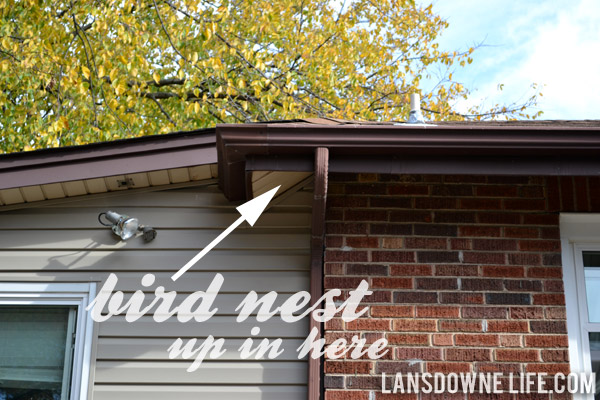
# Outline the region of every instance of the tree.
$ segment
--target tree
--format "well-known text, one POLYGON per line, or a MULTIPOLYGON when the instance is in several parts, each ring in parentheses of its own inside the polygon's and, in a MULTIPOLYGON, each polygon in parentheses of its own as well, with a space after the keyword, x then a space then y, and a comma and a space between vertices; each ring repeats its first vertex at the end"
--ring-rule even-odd
MULTIPOLYGON (((471 62, 472 48, 462 52, 442 52, 434 40, 448 24, 432 11, 432 6, 420 7, 410 0, 350 0, 344 3, 321 0, 69 0, 0 0, 0 130, 0 151, 9 152, 77 144, 207 127, 223 122, 234 123, 321 116, 325 117, 366 120, 404 120, 408 114, 408 93, 419 92, 420 81, 431 76, 432 68, 443 68, 443 76, 433 90, 422 94, 424 109, 436 114, 435 119, 464 119, 452 110, 453 101, 468 95, 467 89, 451 79, 453 69, 471 62)), ((508 110, 499 107, 488 111, 488 115, 526 116, 527 107, 535 102, 535 96, 526 102, 508 110)))

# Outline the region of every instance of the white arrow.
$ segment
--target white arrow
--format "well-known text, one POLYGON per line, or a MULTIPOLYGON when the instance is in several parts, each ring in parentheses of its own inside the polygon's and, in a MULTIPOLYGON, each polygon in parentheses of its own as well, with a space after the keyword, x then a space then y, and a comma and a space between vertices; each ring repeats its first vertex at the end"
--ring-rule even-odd
POLYGON ((207 246, 187 263, 176 273, 172 276, 172 280, 175 281, 195 264, 244 221, 246 221, 252 226, 253 226, 274 196, 280 186, 277 187, 237 207, 237 209, 241 216, 207 246))

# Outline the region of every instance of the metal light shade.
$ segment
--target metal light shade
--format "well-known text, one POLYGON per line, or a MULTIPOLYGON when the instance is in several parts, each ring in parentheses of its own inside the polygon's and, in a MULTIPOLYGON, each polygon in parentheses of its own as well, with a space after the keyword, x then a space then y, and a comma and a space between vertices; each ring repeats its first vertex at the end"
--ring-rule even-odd
POLYGON ((132 237, 137 233, 139 226, 139 222, 137 218, 133 218, 126 215, 122 215, 117 213, 113 211, 107 211, 105 215, 107 220, 113 224, 112 227, 113 232, 124 240, 126 240, 132 237))

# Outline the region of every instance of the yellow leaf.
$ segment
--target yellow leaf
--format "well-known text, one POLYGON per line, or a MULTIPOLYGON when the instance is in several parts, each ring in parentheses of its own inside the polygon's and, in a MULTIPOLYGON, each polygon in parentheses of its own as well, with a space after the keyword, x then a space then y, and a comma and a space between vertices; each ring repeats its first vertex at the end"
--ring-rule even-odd
POLYGON ((98 67, 98 76, 101 78, 105 76, 105 70, 103 66, 102 65, 98 67))
POLYGON ((110 71, 109 76, 110 80, 113 81, 116 79, 118 73, 118 69, 116 68, 114 68, 110 71))
POLYGON ((154 72, 152 76, 154 80, 157 84, 160 82, 160 75, 156 72, 154 72))
POLYGON ((194 105, 194 111, 195 113, 199 113, 201 109, 201 107, 199 103, 200 102, 195 102, 194 105))
POLYGON ((90 78, 90 71, 86 66, 82 66, 82 72, 85 78, 88 79, 90 78))

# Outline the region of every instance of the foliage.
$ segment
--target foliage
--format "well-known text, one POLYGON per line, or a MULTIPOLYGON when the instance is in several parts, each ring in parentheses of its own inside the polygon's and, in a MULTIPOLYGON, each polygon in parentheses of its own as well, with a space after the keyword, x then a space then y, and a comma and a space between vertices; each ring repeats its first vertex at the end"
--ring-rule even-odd
MULTIPOLYGON (((326 0, 71 0, 0 0, 0 130, 0 153, 69 145, 213 126, 217 123, 234 123, 310 117, 323 117, 366 120, 395 120, 408 118, 408 93, 419 92, 419 83, 430 76, 433 67, 446 71, 433 90, 423 94, 423 108, 435 114, 435 119, 464 119, 452 111, 452 103, 469 93, 460 83, 452 81, 452 69, 471 62, 472 48, 462 53, 441 51, 434 39, 448 24, 433 12, 432 7, 419 7, 409 0, 356 0, 343 4, 326 0)), ((494 109, 489 115, 526 116, 527 106, 535 102, 535 97, 510 110, 494 109)))

